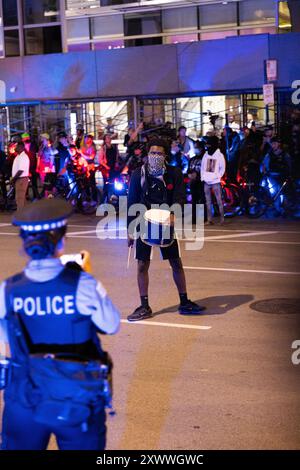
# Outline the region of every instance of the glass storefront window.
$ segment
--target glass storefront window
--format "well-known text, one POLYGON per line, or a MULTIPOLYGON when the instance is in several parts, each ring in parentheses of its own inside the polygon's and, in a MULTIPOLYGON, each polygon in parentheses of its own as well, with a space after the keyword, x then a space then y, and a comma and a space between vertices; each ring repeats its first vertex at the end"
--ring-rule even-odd
POLYGON ((219 137, 226 123, 226 113, 228 116, 230 127, 237 132, 242 124, 242 111, 240 95, 220 95, 218 96, 205 96, 201 98, 202 102, 202 135, 205 136, 208 132, 215 131, 219 137))
POLYGON ((262 23, 275 22, 276 10, 276 3, 272 0, 245 0, 239 3, 240 25, 254 25, 262 23))
POLYGON ((279 28, 279 32, 290 32, 291 30, 291 17, 288 2, 286 1, 280 1, 278 5, 278 9, 279 25, 278 23, 279 28))
POLYGON ((227 30, 229 31, 213 32, 209 32, 201 33, 200 38, 201 36, 201 40, 208 40, 223 39, 227 37, 237 36, 237 30, 227 30))
POLYGON ((225 124, 225 113, 226 107, 225 98, 224 94, 219 96, 208 96, 202 97, 202 132, 204 136, 209 132, 214 130, 220 133, 225 124), (211 122, 211 115, 216 116, 215 125, 211 122))
POLYGON ((82 52, 91 50, 91 44, 89 43, 82 43, 80 44, 69 44, 68 47, 68 51, 71 52, 82 52))
POLYGON ((93 46, 94 50, 119 49, 123 48, 125 47, 124 42, 124 40, 120 39, 118 40, 108 40, 94 43, 93 46))
POLYGON ((199 20, 201 29, 208 28, 222 27, 235 26, 237 25, 237 7, 235 2, 230 2, 232 3, 222 4, 219 3, 211 5, 204 5, 199 7, 199 20))
POLYGON ((5 55, 7 57, 18 56, 20 55, 19 40, 19 34, 18 30, 9 30, 4 32, 5 55))
POLYGON ((45 0, 41 1, 31 0, 23 0, 23 4, 24 24, 38 24, 49 23, 59 21, 59 0, 45 0))
MULTIPOLYGON (((4 56, 4 47, 2 39, 0 37, 0 58, 3 58, 4 56)), ((1 35, 1 30, 0 33, 1 35)))
POLYGON ((106 119, 111 118, 114 131, 117 135, 117 138, 121 144, 124 139, 125 134, 127 133, 128 123, 130 119, 129 105, 130 101, 124 101, 111 101, 95 102, 94 105, 93 120, 94 118, 94 126, 95 132, 93 129, 94 134, 97 139, 102 140, 105 133, 105 128, 108 124, 106 119))
POLYGON ((7 27, 12 26, 16 26, 18 25, 17 4, 17 0, 2 0, 3 21, 4 26, 7 27))
POLYGON ((162 38, 163 37, 152 37, 148 38, 143 38, 126 40, 124 41, 125 47, 135 47, 140 46, 157 45, 161 45, 163 41, 162 38))
POLYGON ((38 54, 42 54, 57 53, 62 52, 61 39, 61 35, 60 26, 49 26, 45 27, 28 28, 24 30, 25 52, 26 55, 38 54))
POLYGON ((2 19, 0 15, 0 57, 1 59, 4 55, 4 51, 3 36, 3 32, 2 19))
POLYGON ((246 35, 265 34, 276 34, 276 27, 274 26, 275 27, 269 26, 271 27, 264 27, 258 28, 260 27, 253 28, 249 28, 241 30, 240 31, 240 35, 246 35))
POLYGON ((143 34, 145 35, 150 34, 161 33, 162 29, 161 24, 161 16, 160 12, 155 12, 151 13, 147 13, 142 16, 139 14, 124 14, 124 27, 125 35, 127 36, 143 34))
POLYGON ((189 34, 178 34, 167 36, 164 37, 164 44, 174 44, 186 42, 193 42, 198 41, 198 34, 196 33, 191 33, 189 34))
MULTIPOLYGON (((258 94, 247 95, 246 103, 246 109, 244 109, 246 120, 246 125, 250 126, 254 120, 256 127, 260 128, 265 126, 266 122, 266 108, 263 99, 263 95, 258 94)), ((269 107, 269 124, 274 124, 275 119, 274 106, 269 107)))
POLYGON ((177 129, 180 125, 184 125, 187 129, 187 135, 193 139, 197 139, 201 131, 201 97, 194 97, 190 98, 176 98, 176 113, 177 121, 176 125, 177 129))
POLYGON ((162 11, 162 28, 164 32, 174 32, 183 33, 187 31, 193 31, 198 29, 197 12, 197 7, 186 7, 188 8, 183 8, 167 9, 162 11))
POLYGON ((174 122, 175 118, 174 110, 175 111, 174 100, 170 99, 144 99, 139 101, 138 105, 139 111, 139 119, 145 123, 147 130, 154 129, 158 126, 160 126, 167 122, 174 122))
MULTIPOLYGON (((161 16, 160 12, 155 12, 151 13, 147 13, 142 16, 137 14, 124 14, 124 32, 125 36, 146 35, 153 34, 157 34, 161 33, 161 16)), ((144 38, 128 40, 125 41, 125 46, 127 47, 147 45, 151 45, 162 44, 162 37, 152 37, 148 38, 144 38)))
POLYGON ((91 35, 93 39, 104 38, 108 36, 123 36, 124 32, 123 15, 109 15, 107 16, 95 17, 91 19, 91 35))
POLYGON ((68 43, 70 44, 74 42, 78 42, 82 41, 82 43, 89 41, 90 39, 89 19, 87 18, 79 18, 81 19, 76 19, 68 20, 67 23, 67 33, 68 43))
POLYGON ((99 7, 101 1, 97 0, 66 0, 66 10, 68 11, 81 9, 82 10, 87 10, 93 9, 99 7))
POLYGON ((100 5, 103 6, 111 6, 123 4, 129 3, 133 3, 137 0, 100 0, 100 5))

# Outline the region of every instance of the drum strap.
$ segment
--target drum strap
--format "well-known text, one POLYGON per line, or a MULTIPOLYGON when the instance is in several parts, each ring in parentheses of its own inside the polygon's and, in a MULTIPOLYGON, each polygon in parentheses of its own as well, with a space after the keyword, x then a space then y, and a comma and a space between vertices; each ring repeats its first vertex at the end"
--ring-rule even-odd
POLYGON ((150 209, 151 204, 162 204, 167 203, 167 196, 166 185, 164 179, 154 178, 155 184, 151 184, 151 181, 148 174, 147 175, 146 165, 143 165, 141 169, 141 186, 142 190, 143 198, 142 202, 150 209))

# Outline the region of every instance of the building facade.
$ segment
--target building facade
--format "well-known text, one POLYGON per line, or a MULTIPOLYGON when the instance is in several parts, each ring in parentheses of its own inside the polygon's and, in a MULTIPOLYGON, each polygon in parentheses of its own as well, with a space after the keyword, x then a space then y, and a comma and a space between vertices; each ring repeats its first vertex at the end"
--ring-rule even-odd
POLYGON ((226 115, 240 127, 254 120, 258 125, 273 124, 278 126, 289 119, 295 108, 291 98, 295 81, 300 80, 299 24, 300 0, 284 1, 271 0, 209 1, 143 0, 135 2, 127 0, 44 0, 0 0, 1 9, 0 38, 0 140, 5 143, 14 134, 24 130, 38 133, 46 130, 54 133, 62 127, 73 132, 77 122, 83 123, 86 130, 96 135, 106 124, 106 119, 111 116, 121 139, 129 125, 134 125, 141 119, 150 124, 170 121, 175 127, 183 123, 192 137, 204 134, 214 126, 218 130, 224 125, 226 115), (262 95, 263 84, 267 83, 266 60, 276 60, 277 76, 274 82, 275 91, 274 104, 266 106, 262 95))

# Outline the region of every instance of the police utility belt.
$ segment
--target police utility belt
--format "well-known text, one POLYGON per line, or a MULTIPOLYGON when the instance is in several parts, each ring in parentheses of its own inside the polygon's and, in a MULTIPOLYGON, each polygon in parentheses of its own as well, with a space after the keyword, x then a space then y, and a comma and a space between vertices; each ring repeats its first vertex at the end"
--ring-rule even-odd
POLYGON ((112 397, 111 376, 112 364, 108 355, 106 360, 99 359, 93 360, 71 353, 41 354, 30 354, 23 330, 17 315, 10 312, 7 319, 9 340, 12 352, 12 358, 7 358, 0 360, 0 389, 5 389, 5 399, 17 400, 23 406, 33 409, 36 421, 51 426, 75 426, 80 425, 86 430, 89 417, 95 412, 99 411, 105 407, 112 408, 112 397))

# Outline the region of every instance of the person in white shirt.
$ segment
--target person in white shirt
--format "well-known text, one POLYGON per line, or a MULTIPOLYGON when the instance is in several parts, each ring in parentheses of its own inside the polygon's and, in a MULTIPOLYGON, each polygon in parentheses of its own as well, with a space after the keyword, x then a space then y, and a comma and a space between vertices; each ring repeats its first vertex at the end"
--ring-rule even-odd
POLYGON ((212 190, 214 194, 219 208, 220 219, 220 223, 224 224, 224 212, 222 198, 221 178, 224 176, 226 164, 224 156, 219 149, 219 140, 216 136, 212 136, 207 139, 207 150, 203 157, 201 165, 201 181, 204 181, 204 188, 207 210, 207 224, 213 224, 212 217, 212 190))
POLYGON ((240 126, 236 121, 235 123, 234 116, 230 115, 229 118, 229 122, 228 126, 233 130, 231 131, 238 132, 240 131, 240 126))
POLYGON ((195 149, 193 140, 189 138, 186 134, 187 130, 185 126, 180 126, 178 129, 178 135, 177 139, 183 156, 187 157, 188 159, 192 158, 195 154, 195 149))
POLYGON ((12 172, 12 177, 16 179, 15 184, 15 188, 17 209, 19 210, 23 208, 25 204, 27 190, 29 182, 29 175, 30 161, 25 149, 24 143, 20 142, 16 147, 16 156, 13 163, 12 172), (18 175, 19 172, 23 172, 21 173, 18 175))

